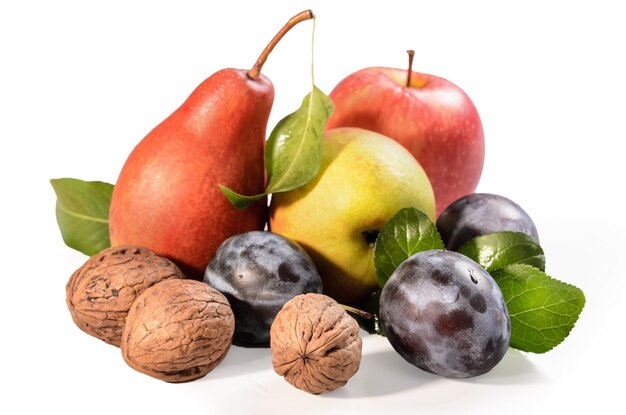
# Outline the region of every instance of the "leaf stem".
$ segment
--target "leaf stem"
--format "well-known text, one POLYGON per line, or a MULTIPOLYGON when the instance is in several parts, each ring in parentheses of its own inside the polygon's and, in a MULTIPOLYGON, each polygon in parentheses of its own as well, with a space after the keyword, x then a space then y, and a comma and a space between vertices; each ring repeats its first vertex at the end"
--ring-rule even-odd
POLYGON ((263 51, 251 69, 247 73, 248 77, 252 79, 257 79, 260 75, 261 70, 265 62, 275 46, 284 36, 288 31, 300 22, 314 18, 314 13, 310 10, 305 10, 292 17, 282 29, 276 34, 263 51))
POLYGON ((372 314, 362 310, 349 306, 341 304, 340 304, 342 308, 343 308, 348 312, 355 314, 359 316, 368 319, 372 319, 374 316, 372 314))
POLYGON ((314 52, 315 36, 315 32, 316 18, 317 17, 313 16, 312 28, 311 49, 311 78, 312 90, 313 90, 315 86, 314 75, 314 52))

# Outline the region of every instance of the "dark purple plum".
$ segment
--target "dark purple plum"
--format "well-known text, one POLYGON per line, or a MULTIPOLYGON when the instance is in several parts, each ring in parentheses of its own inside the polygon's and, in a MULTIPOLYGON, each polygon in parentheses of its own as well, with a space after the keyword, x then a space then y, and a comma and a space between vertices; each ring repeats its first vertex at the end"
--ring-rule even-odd
POLYGON ((277 234, 261 231, 252 231, 230 237, 220 246, 205 272, 204 281, 224 294, 229 301, 235 317, 235 328, 233 344, 241 346, 269 347, 270 329, 272 323, 284 304, 297 295, 305 293, 322 293, 321 279, 312 261, 305 251, 295 243, 277 234))
POLYGON ((394 349, 410 363, 426 371, 446 377, 463 378, 480 375, 489 371, 502 359, 508 347, 510 338, 510 320, 505 302, 497 284, 489 274, 472 260, 458 253, 444 250, 430 250, 417 253, 402 263, 392 275, 383 288, 380 300, 380 321, 384 332, 394 349))
POLYGON ((539 240, 536 227, 530 216, 517 204, 509 199, 500 195, 483 193, 475 193, 463 197, 455 201, 444 210, 439 217, 436 224, 446 248, 455 251, 475 237, 495 232, 506 231, 512 231, 525 233, 539 240))

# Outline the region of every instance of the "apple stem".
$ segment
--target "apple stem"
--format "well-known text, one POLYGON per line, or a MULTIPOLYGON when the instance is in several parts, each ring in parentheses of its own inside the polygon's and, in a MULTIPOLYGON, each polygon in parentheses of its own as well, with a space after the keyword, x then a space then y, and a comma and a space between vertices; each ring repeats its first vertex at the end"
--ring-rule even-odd
POLYGON ((407 76, 406 87, 410 87, 412 72, 413 61, 415 52, 414 50, 407 50, 407 51, 409 58, 409 63, 408 67, 407 76))
POLYGON ((247 73, 248 77, 252 79, 257 79, 260 75, 261 69, 270 53, 276 45, 288 31, 300 22, 314 18, 314 13, 310 10, 305 10, 292 17, 282 29, 276 34, 263 51, 252 68, 247 73))
POLYGON ((372 319, 373 315, 372 314, 362 310, 349 306, 341 304, 340 304, 346 311, 367 319, 372 319))

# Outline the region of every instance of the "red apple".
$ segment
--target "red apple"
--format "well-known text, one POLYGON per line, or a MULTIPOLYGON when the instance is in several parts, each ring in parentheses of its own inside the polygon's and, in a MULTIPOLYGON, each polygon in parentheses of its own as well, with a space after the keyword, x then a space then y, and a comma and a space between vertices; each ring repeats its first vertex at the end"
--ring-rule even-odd
POLYGON ((342 127, 358 127, 374 131, 392 138, 406 147, 420 163, 430 179, 435 195, 437 215, 451 203, 461 197, 474 192, 481 176, 484 159, 484 136, 480 117, 473 103, 465 92, 448 80, 435 76, 412 71, 412 51, 409 51, 409 70, 379 67, 366 68, 351 74, 340 82, 330 94, 336 109, 327 124, 327 129, 342 127))

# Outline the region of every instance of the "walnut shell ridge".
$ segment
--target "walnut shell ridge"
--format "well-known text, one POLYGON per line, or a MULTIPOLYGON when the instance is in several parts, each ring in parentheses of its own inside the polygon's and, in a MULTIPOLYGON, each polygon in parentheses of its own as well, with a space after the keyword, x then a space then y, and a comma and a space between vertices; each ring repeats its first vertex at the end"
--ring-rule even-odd
POLYGON ((108 248, 90 258, 77 270, 72 275, 66 286, 66 302, 75 324, 83 331, 112 345, 120 346, 121 337, 127 314, 135 299, 147 288, 161 281, 172 278, 184 278, 183 273, 173 262, 144 247, 125 245, 108 248))
POLYGON ((281 309, 271 327, 270 336, 270 345, 274 370, 296 388, 315 394, 325 393, 343 386, 359 369, 362 351, 362 340, 358 334, 359 328, 358 324, 334 299, 320 294, 310 293, 296 296, 281 309))
POLYGON ((145 290, 132 305, 128 315, 122 338, 121 347, 122 355, 127 364, 138 371, 167 382, 187 382, 204 376, 224 359, 230 347, 234 331, 235 321, 233 313, 226 297, 206 283, 193 280, 170 279, 157 284, 145 290))

